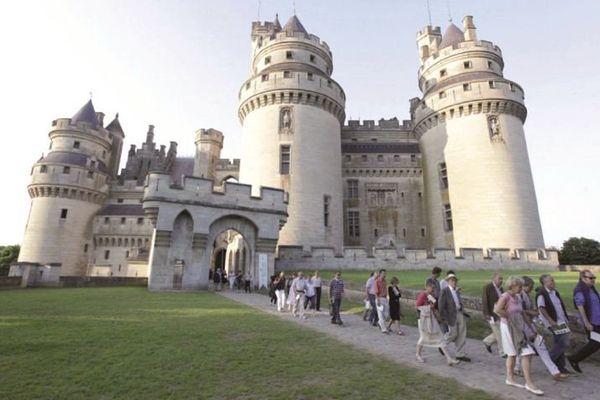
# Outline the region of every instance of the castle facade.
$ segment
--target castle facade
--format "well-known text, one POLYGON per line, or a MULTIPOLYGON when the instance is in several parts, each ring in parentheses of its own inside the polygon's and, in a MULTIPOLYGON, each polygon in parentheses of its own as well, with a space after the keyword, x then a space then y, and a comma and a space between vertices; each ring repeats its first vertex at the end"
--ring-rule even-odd
MULTIPOLYGON (((503 76, 504 63, 500 48, 490 42, 478 39, 472 17, 464 17, 462 30, 450 23, 443 35, 439 27, 428 26, 416 34, 420 60, 418 84, 423 96, 410 100, 410 119, 346 120, 345 107, 346 96, 341 85, 333 79, 333 54, 327 43, 307 31, 295 15, 282 27, 278 20, 252 23, 251 37, 252 46, 251 75, 240 87, 238 117, 243 127, 243 152, 241 160, 220 159, 224 136, 216 129, 200 129, 195 135, 196 155, 192 158, 177 157, 177 143, 156 146, 153 126, 149 127, 146 140, 139 148, 131 144, 124 169, 119 166, 125 136, 117 115, 106 127, 103 113, 96 112, 90 99, 73 117, 52 121, 49 152, 34 164, 28 189, 32 202, 18 264, 10 273, 21 274, 26 265, 39 267, 41 279, 53 280, 60 276, 146 276, 158 241, 155 212, 144 201, 165 202, 149 185, 153 183, 167 191, 164 183, 194 191, 191 181, 182 182, 183 176, 213 180, 213 191, 230 194, 235 181, 252 186, 250 200, 261 195, 261 186, 284 190, 288 217, 281 220, 278 238, 269 237, 277 246, 277 262, 286 267, 286 259, 299 263, 317 255, 338 260, 331 266, 354 268, 373 263, 359 261, 380 257, 384 251, 387 265, 414 253, 416 265, 426 266, 442 252, 446 260, 472 255, 473 263, 489 259, 522 259, 525 253, 528 263, 556 264, 555 254, 545 249, 523 126, 527 114, 522 87, 503 76)), ((213 256, 205 256, 207 268, 245 269, 254 250, 239 244, 239 231, 214 238, 213 256)), ((280 199, 277 213, 284 213, 280 199)))

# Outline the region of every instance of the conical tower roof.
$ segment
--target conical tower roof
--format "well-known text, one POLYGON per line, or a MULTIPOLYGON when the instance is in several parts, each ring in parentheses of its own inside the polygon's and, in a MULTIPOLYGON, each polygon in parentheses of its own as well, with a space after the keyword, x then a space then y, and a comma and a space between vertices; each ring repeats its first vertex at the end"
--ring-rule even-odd
POLYGON ((293 15, 287 22, 283 28, 283 32, 284 31, 288 33, 288 35, 292 35, 295 33, 299 32, 301 33, 308 34, 308 33, 296 15, 293 15))
POLYGON ((90 123, 95 129, 99 124, 93 104, 91 98, 71 119, 71 124, 75 124, 78 122, 85 122, 90 123))
POLYGON ((274 21, 273 24, 276 32, 280 32, 282 29, 278 16, 278 14, 277 13, 274 21))
POLYGON ((447 28, 438 47, 440 50, 446 47, 453 46, 459 43, 464 41, 464 34, 457 26, 452 23, 450 23, 447 28))
POLYGON ((118 113, 117 113, 114 119, 109 124, 106 128, 107 130, 112 132, 114 133, 118 133, 122 134, 124 133, 119 121, 119 117, 118 113))

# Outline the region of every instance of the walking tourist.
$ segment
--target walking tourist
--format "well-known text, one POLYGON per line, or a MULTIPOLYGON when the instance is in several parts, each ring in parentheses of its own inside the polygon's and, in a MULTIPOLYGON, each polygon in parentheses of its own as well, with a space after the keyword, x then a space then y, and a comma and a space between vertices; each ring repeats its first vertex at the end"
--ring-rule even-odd
MULTIPOLYGON (((559 381, 568 378, 570 375, 566 373, 561 373, 559 369, 551 358, 542 335, 537 331, 536 322, 539 318, 539 314, 535 307, 530 297, 535 282, 528 276, 522 276, 523 286, 520 296, 520 300, 523 308, 523 315, 526 321, 525 328, 525 332, 526 336, 529 340, 529 344, 533 347, 548 370, 555 380, 559 381)), ((515 373, 519 363, 519 359, 517 356, 517 362, 515 368, 515 373)))
POLYGON ((574 370, 581 373, 582 371, 578 364, 600 349, 600 296, 595 287, 596 276, 591 271, 586 269, 580 272, 580 279, 575 288, 573 299, 584 325, 588 338, 588 343, 575 354, 568 358, 570 363, 574 370))
POLYGON ((236 275, 234 271, 232 270, 231 269, 227 275, 227 276, 229 284, 229 288, 232 292, 234 289, 235 282, 236 278, 236 275))
MULTIPOLYGON (((455 272, 452 270, 448 270, 444 279, 440 281, 440 288, 439 295, 436 299, 439 301, 439 297, 440 295, 441 297, 441 293, 447 286, 448 288, 448 282, 447 280, 449 275, 455 275, 455 272)), ((440 324, 440 328, 444 334, 448 332, 448 327, 446 323, 442 321, 440 321, 439 326, 440 324)))
POLYGON ((251 277, 249 272, 246 272, 244 276, 244 289, 245 293, 251 293, 251 277))
POLYGON ((298 317, 305 318, 304 311, 304 304, 306 289, 306 282, 303 276, 303 271, 298 271, 297 276, 292 283, 292 286, 294 290, 294 295, 295 295, 293 304, 292 313, 293 316, 298 317))
POLYGON ((315 303, 315 308, 318 313, 320 310, 321 299, 322 291, 322 279, 321 279, 319 271, 317 270, 312 278, 312 282, 315 289, 315 296, 316 294, 315 303))
POLYGON ((425 283, 425 286, 429 285, 431 282, 434 286, 434 291, 432 294, 436 299, 437 300, 439 299, 440 291, 440 283, 439 278, 441 274, 442 270, 441 268, 436 266, 437 267, 433 267, 431 274, 431 277, 428 278, 425 283))
POLYGON ((215 285, 215 290, 217 291, 221 291, 222 289, 222 277, 223 279, 221 268, 217 268, 213 276, 213 281, 215 285))
POLYGON ((422 357, 422 351, 423 347, 431 347, 438 348, 446 358, 448 365, 452 366, 460 362, 450 356, 444 343, 444 338, 439 326, 438 321, 435 315, 437 301, 433 295, 435 288, 435 282, 428 281, 424 291, 417 296, 416 303, 417 313, 419 317, 418 321, 419 337, 416 348, 416 359, 420 362, 426 362, 422 357))
POLYGON ((315 300, 316 294, 316 292, 313 283, 312 278, 309 278, 305 280, 305 285, 306 289, 305 294, 305 299, 303 304, 303 308, 306 310, 307 307, 312 310, 312 314, 314 317, 316 310, 315 306, 316 306, 315 300))
POLYGON ((330 282, 329 293, 330 303, 332 307, 332 314, 331 323, 342 325, 342 321, 340 316, 340 312, 342 297, 344 293, 344 283, 341 277, 341 272, 338 271, 330 282))
POLYGON ((503 357, 505 356, 503 351, 500 333, 500 319, 498 315, 493 312, 494 306, 503 292, 502 286, 503 278, 500 273, 494 273, 492 277, 492 281, 483 288, 482 303, 484 317, 488 323, 492 331, 492 333, 482 340, 488 353, 492 353, 492 345, 496 343, 498 347, 498 354, 503 357))
POLYGON ((469 315, 465 313, 457 284, 458 278, 453 274, 449 274, 446 278, 448 285, 446 288, 442 289, 438 303, 438 308, 441 321, 447 325, 448 329, 444 337, 446 348, 450 342, 454 342, 456 350, 455 349, 456 359, 461 361, 470 362, 470 358, 465 355, 464 349, 466 342, 467 327, 465 318, 469 315))
POLYGON ((553 345, 550 351, 550 356, 561 372, 567 373, 565 353, 569 346, 569 342, 570 330, 568 326, 567 312, 560 295, 556 290, 554 278, 550 275, 544 273, 540 278, 541 287, 536 291, 536 301, 542 322, 551 332, 553 336, 553 345))
POLYGON ((286 280, 284 272, 280 272, 280 274, 275 278, 274 283, 275 293, 277 300, 277 308, 278 312, 283 312, 285 309, 286 297, 286 293, 285 289, 286 285, 286 280))
POLYGON ((523 282, 519 277, 509 277, 506 283, 507 291, 501 295, 493 311, 501 317, 500 329, 502 342, 504 351, 507 355, 506 364, 506 378, 505 383, 510 386, 523 388, 532 393, 538 395, 544 395, 543 391, 536 387, 531 378, 531 356, 535 353, 534 349, 530 346, 524 332, 524 328, 525 322, 523 316, 523 310, 519 294, 522 290, 523 282), (514 372, 515 360, 518 355, 521 359, 522 367, 526 383, 525 386, 516 383, 514 379, 514 372))
POLYGON ((401 297, 400 288, 398 287, 399 281, 397 277, 393 277, 391 281, 391 286, 388 287, 388 295, 389 305, 390 321, 387 329, 392 331, 392 326, 396 324, 397 330, 398 335, 405 335, 400 326, 400 318, 401 314, 400 309, 400 299, 401 297))
POLYGON ((389 316, 389 303, 387 298, 388 292, 386 278, 385 280, 386 272, 384 268, 379 271, 379 275, 375 281, 376 299, 376 307, 378 319, 379 326, 382 332, 386 334, 390 332, 387 330, 386 322, 389 316))
POLYGON ((295 299, 296 296, 294 287, 292 283, 293 283, 296 277, 296 273, 293 273, 287 278, 286 283, 286 289, 287 297, 286 304, 289 312, 290 311, 291 313, 295 299))
POLYGON ((370 304, 370 308, 369 323, 373 326, 377 326, 378 318, 377 314, 376 299, 376 289, 375 282, 378 276, 378 272, 372 272, 369 278, 366 282, 365 286, 367 298, 370 304))

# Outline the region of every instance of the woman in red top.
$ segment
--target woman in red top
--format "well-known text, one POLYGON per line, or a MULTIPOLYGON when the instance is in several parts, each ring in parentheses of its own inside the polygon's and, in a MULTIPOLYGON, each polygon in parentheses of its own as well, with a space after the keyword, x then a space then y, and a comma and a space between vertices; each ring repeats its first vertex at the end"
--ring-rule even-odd
POLYGON ((428 282, 424 291, 419 294, 416 300, 416 307, 419 315, 418 326, 420 335, 416 349, 416 359, 420 362, 424 362, 421 353, 424 346, 439 348, 445 355, 449 366, 460 363, 458 360, 451 358, 443 342, 443 335, 440 329, 439 324, 435 316, 435 308, 436 300, 433 295, 434 289, 434 282, 428 282))

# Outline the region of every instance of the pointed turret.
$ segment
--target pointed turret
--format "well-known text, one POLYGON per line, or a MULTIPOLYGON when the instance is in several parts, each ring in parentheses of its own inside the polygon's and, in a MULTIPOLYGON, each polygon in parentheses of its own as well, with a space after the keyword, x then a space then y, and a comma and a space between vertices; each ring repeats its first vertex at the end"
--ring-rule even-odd
POLYGON ((274 21, 273 24, 275 32, 280 32, 282 29, 280 22, 278 18, 278 14, 277 13, 274 21))
POLYGON ((308 34, 308 33, 296 15, 293 15, 287 22, 283 28, 283 31, 287 32, 288 35, 294 35, 294 33, 301 33, 308 34))
POLYGON ((91 98, 71 119, 71 124, 75 124, 78 122, 85 122, 91 124, 93 128, 96 128, 99 124, 95 110, 91 98))
POLYGON ((123 135, 124 133, 119 121, 119 114, 117 113, 114 119, 109 124, 106 128, 109 131, 113 133, 119 133, 123 135))
POLYGON ((454 24, 450 23, 447 28, 438 47, 440 50, 446 47, 453 46, 465 40, 463 32, 454 24))

